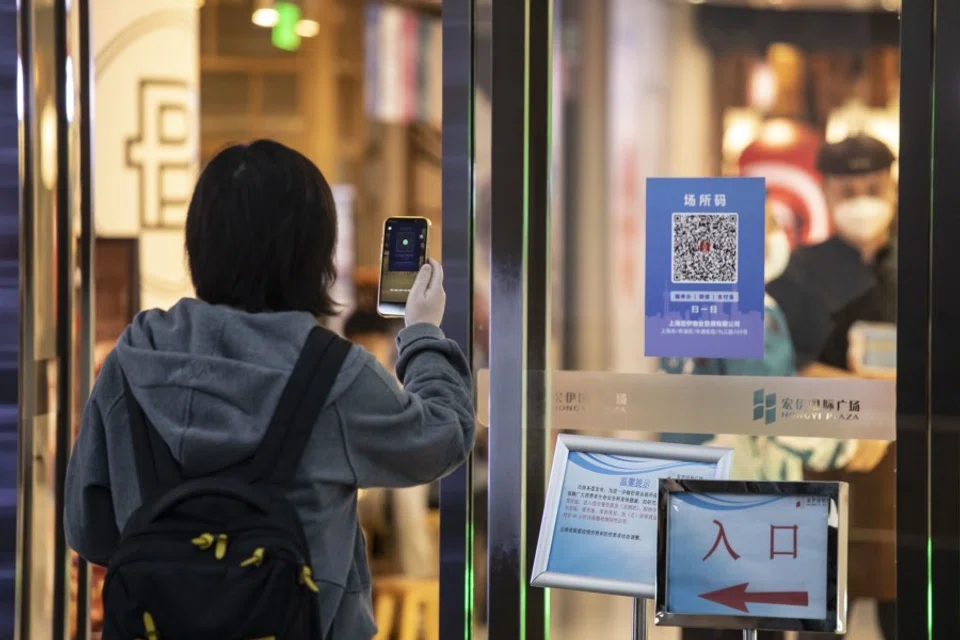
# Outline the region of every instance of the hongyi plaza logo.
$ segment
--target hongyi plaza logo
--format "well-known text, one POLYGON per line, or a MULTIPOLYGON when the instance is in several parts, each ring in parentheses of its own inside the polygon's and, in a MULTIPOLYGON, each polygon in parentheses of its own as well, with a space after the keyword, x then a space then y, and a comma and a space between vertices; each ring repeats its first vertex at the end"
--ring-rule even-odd
POLYGON ((859 400, 843 400, 816 398, 783 397, 778 400, 778 396, 776 392, 769 393, 763 388, 754 391, 752 405, 753 409, 752 416, 753 421, 762 421, 767 425, 773 424, 779 419, 816 420, 849 420, 858 421, 861 409, 859 400))
POLYGON ((554 391, 553 396, 553 410, 557 412, 570 413, 582 413, 588 410, 602 411, 608 413, 626 413, 628 404, 627 394, 622 392, 604 393, 589 393, 581 391, 554 391))
POLYGON ((771 393, 767 394, 764 389, 759 389, 754 392, 753 399, 753 421, 763 420, 765 424, 771 424, 775 422, 777 418, 777 397, 776 393, 771 393))

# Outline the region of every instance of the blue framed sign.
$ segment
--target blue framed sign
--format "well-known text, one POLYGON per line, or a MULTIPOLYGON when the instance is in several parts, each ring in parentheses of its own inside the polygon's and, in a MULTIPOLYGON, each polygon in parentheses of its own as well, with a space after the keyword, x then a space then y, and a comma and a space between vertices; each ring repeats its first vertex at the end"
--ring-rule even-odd
POLYGON ((649 357, 684 358, 762 358, 764 343, 765 182, 763 178, 647 178, 646 196, 645 355, 649 357))
POLYGON ((722 629, 755 629, 833 633, 844 633, 846 625, 847 484, 832 482, 755 482, 664 480, 659 483, 658 565, 657 570, 656 623, 660 625, 722 629))
POLYGON ((640 598, 653 598, 655 589, 657 542, 657 491, 660 478, 720 479, 728 477, 732 456, 731 449, 676 444, 567 435, 560 435, 557 442, 531 581, 534 586, 564 588, 624 595, 640 598))

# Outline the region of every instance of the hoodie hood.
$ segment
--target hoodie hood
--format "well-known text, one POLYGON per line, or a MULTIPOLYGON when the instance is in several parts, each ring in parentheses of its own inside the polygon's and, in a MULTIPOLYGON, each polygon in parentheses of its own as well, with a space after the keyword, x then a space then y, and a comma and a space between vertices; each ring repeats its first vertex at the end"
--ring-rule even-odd
MULTIPOLYGON (((186 475, 202 475, 214 473, 246 459, 255 452, 268 426, 281 394, 308 334, 318 321, 310 314, 302 312, 266 313, 253 314, 185 298, 167 311, 153 310, 140 313, 122 335, 116 348, 118 362, 145 414, 170 448, 186 475)), ((357 359, 349 357, 327 402, 332 402, 348 385, 350 361, 357 359)))

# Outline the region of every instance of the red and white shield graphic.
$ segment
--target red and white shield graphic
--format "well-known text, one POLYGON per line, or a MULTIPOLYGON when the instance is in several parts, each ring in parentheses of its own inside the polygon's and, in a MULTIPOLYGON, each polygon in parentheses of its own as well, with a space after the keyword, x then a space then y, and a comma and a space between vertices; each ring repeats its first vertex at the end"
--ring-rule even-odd
POLYGON ((757 139, 745 148, 739 159, 740 175, 765 178, 769 201, 776 219, 789 236, 792 248, 801 245, 816 244, 828 238, 833 231, 821 185, 822 177, 816 169, 816 156, 823 142, 822 137, 814 130, 802 124, 782 119, 766 123, 757 139), (777 136, 764 136, 764 128, 776 127, 779 131, 777 136), (789 135, 783 136, 784 127, 788 127, 789 135))

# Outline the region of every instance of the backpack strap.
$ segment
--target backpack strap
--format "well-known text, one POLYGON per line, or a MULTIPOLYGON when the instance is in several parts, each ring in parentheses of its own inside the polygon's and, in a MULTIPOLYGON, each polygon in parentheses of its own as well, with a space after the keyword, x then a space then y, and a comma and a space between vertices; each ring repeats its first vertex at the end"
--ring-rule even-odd
POLYGON ((272 420, 256 453, 248 465, 247 480, 251 482, 266 482, 277 485, 286 485, 291 483, 315 424, 352 344, 318 324, 310 333, 282 393, 272 420))
POLYGON ((131 429, 131 437, 134 453, 134 458, 141 495, 141 502, 145 504, 154 500, 158 497, 181 483, 182 479, 179 466, 169 448, 160 435, 149 421, 133 393, 125 374, 121 373, 124 392, 131 429))

